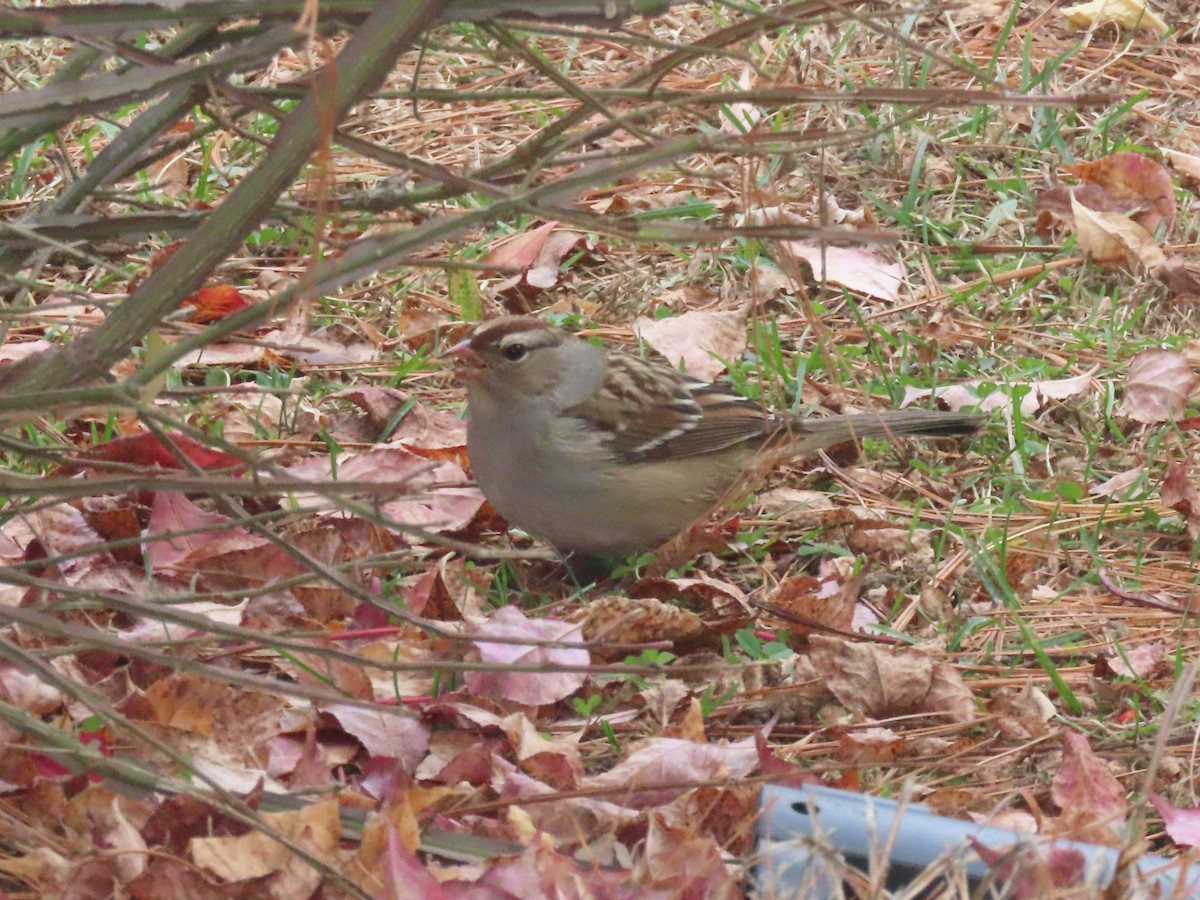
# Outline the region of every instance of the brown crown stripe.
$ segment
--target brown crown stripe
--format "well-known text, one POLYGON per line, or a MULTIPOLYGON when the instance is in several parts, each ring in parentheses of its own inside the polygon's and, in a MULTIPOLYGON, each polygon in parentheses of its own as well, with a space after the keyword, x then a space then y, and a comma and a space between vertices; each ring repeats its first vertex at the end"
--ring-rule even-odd
POLYGON ((471 337, 472 344, 479 346, 495 343, 510 335, 525 332, 558 332, 553 327, 533 317, 517 317, 482 323, 476 328, 471 337))

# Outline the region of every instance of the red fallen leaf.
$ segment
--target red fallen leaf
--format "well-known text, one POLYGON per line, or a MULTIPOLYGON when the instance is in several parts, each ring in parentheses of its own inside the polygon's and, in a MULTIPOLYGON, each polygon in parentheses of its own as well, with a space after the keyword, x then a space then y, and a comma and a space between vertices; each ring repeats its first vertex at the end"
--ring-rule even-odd
POLYGON ((512 269, 527 270, 535 263, 550 234, 558 225, 558 221, 550 221, 530 231, 513 235, 496 242, 482 260, 482 264, 500 269, 512 269))
POLYGON ((387 828, 387 844, 383 858, 384 889, 378 896, 386 898, 397 898, 405 896, 418 896, 434 900, 448 900, 452 895, 433 876, 427 867, 404 844, 395 827, 389 824, 387 828))
POLYGON ((158 268, 178 250, 186 241, 181 239, 169 243, 152 253, 147 262, 145 269, 147 274, 151 273, 158 268))
POLYGON ((218 285, 202 288, 193 295, 184 299, 181 305, 194 309, 188 320, 196 324, 208 324, 221 319, 251 304, 238 289, 231 285, 218 285))
POLYGON ((1055 834, 1062 834, 1073 839, 1119 846, 1121 842, 1121 831, 1128 809, 1124 788, 1112 773, 1105 761, 1095 754, 1085 736, 1070 732, 1063 734, 1064 749, 1062 766, 1051 782, 1051 798, 1063 813, 1049 822, 1055 834))
MULTIPOLYGON (((36 770, 40 776, 48 778, 62 778, 72 776, 72 771, 55 758, 51 756, 39 753, 33 753, 29 756, 34 762, 36 770)), ((79 732, 77 736, 80 744, 84 746, 93 745, 103 757, 112 757, 111 737, 105 730, 79 732)), ((92 783, 100 783, 103 779, 101 775, 94 773, 88 773, 87 780, 92 783)))
POLYGON ((970 843, 983 862, 995 870, 995 882, 1007 885, 1008 895, 1021 900, 1035 900, 1042 897, 1057 896, 1057 891, 1083 884, 1086 860, 1081 851, 1072 848, 1053 846, 1043 849, 1032 846, 1018 847, 1015 851, 1010 848, 990 848, 972 837, 970 843))
POLYGON ((1072 199, 1096 212, 1109 212, 1126 215, 1141 209, 1141 205, 1134 199, 1116 197, 1110 194, 1101 186, 1089 183, 1079 185, 1058 185, 1041 192, 1037 195, 1035 203, 1035 231, 1039 236, 1046 238, 1058 233, 1071 231, 1074 223, 1072 208, 1072 199))
POLYGON ((766 740, 765 733, 761 730, 755 732, 754 738, 760 772, 772 783, 792 787, 800 787, 804 785, 820 785, 824 783, 819 776, 797 764, 780 758, 772 752, 766 740))
POLYGON ((1111 197, 1137 202, 1142 209, 1131 217, 1153 235, 1160 223, 1165 223, 1168 230, 1173 226, 1176 212, 1175 194, 1170 176, 1164 167, 1145 154, 1123 151, 1089 162, 1065 164, 1061 168, 1086 183, 1093 184, 1105 190, 1111 197))
POLYGON ((559 264, 584 238, 583 234, 565 230, 556 232, 559 222, 551 221, 533 230, 509 237, 495 243, 482 261, 486 265, 499 269, 518 270, 516 274, 494 286, 496 293, 503 293, 520 285, 542 291, 557 284, 559 264))
MULTIPOLYGON (((109 441, 83 453, 82 458, 89 461, 102 461, 179 470, 182 466, 172 451, 154 432, 143 432, 138 434, 109 441)), ((200 468, 207 469, 231 468, 239 470, 245 468, 245 463, 236 456, 206 447, 193 439, 177 432, 167 432, 166 436, 175 446, 180 453, 200 468)), ((80 470, 82 466, 75 464, 68 464, 58 474, 71 474, 80 470)))
POLYGON ((146 560, 152 569, 159 572, 170 569, 195 551, 231 534, 242 536, 249 535, 245 529, 224 527, 228 517, 202 509, 182 495, 169 492, 155 492, 150 519, 146 529, 146 539, 143 544, 146 560), (158 534, 177 531, 194 531, 198 529, 210 529, 192 534, 178 535, 168 538, 155 538, 158 534))
POLYGON ((1165 829, 1174 842, 1181 847, 1200 847, 1200 808, 1176 808, 1158 794, 1150 791, 1149 798, 1163 819, 1165 829))

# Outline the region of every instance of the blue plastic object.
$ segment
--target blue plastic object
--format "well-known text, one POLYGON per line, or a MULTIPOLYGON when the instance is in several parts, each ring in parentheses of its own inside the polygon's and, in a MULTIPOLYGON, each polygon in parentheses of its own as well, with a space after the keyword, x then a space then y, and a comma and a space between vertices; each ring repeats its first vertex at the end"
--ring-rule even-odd
MULTIPOLYGON (((1111 882, 1120 853, 1116 848, 1065 840, 1056 840, 938 815, 926 807, 819 786, 794 788, 766 785, 761 793, 757 877, 759 892, 763 897, 840 897, 842 891, 816 842, 804 838, 818 838, 820 847, 830 848, 860 871, 867 872, 871 853, 889 846, 887 878, 893 889, 912 880, 932 863, 949 852, 960 852, 969 878, 976 881, 988 875, 988 867, 967 844, 969 838, 1000 852, 1016 844, 1075 849, 1083 853, 1088 884, 1107 885, 1111 882)), ((1148 887, 1157 887, 1163 897, 1200 898, 1200 864, 1189 866, 1180 861, 1146 854, 1136 864, 1148 887)))

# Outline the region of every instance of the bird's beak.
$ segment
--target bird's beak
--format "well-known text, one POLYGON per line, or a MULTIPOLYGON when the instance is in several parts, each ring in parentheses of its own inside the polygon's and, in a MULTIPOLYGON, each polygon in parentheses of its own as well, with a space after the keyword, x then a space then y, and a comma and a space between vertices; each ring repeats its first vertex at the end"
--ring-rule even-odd
POLYGON ((484 368, 484 359, 472 348, 470 339, 466 339, 438 353, 439 358, 448 358, 453 360, 455 364, 455 377, 460 380, 468 380, 484 368))

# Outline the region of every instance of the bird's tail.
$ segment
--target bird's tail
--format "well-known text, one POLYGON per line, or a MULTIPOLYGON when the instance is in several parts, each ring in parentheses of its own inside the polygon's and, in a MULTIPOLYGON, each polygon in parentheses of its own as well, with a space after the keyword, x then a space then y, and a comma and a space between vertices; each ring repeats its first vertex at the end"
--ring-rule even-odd
POLYGON ((792 427, 790 453, 802 455, 842 442, 870 437, 887 437, 907 435, 936 436, 951 436, 971 434, 978 430, 986 420, 987 416, 971 413, 950 413, 914 408, 880 412, 825 417, 808 417, 798 421, 792 427))

